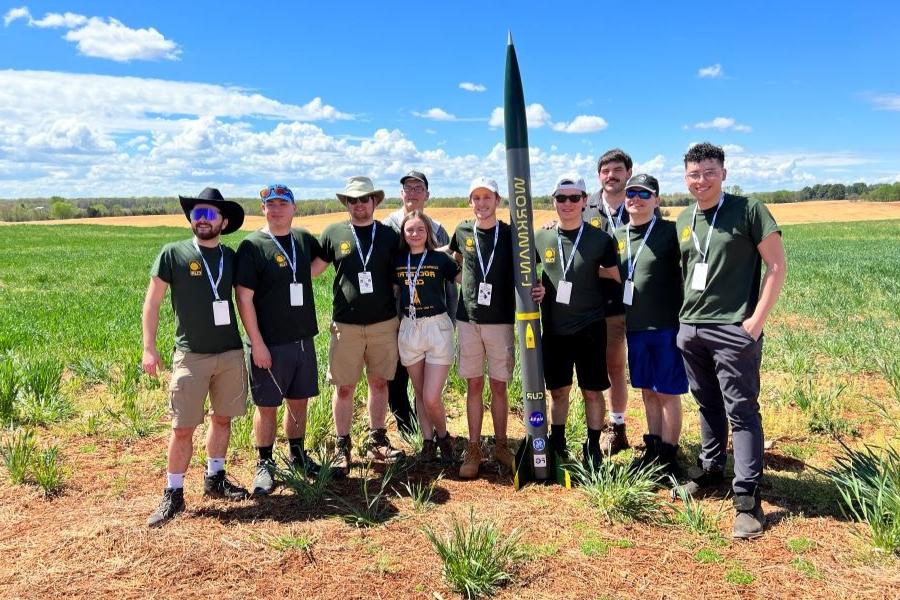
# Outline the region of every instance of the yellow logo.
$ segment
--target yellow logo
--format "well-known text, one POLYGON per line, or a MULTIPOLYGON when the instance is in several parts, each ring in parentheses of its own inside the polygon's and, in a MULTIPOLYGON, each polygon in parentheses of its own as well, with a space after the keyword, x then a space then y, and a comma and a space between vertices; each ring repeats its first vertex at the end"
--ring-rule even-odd
POLYGON ((681 236, 681 241, 687 241, 689 240, 691 235, 691 228, 686 226, 682 231, 681 236))
POLYGON ((466 238, 465 242, 465 246, 467 251, 473 251, 474 249, 474 239, 472 238, 466 238))
POLYGON ((547 248, 544 253, 544 263, 555 263, 555 251, 551 248, 547 248))
POLYGON ((625 244, 624 240, 619 240, 618 244, 618 248, 619 252, 621 252, 625 250, 625 244))
POLYGON ((600 227, 600 219, 597 217, 595 217, 591 219, 590 224, 595 227, 600 227))
POLYGON ((202 274, 200 262, 196 260, 192 260, 189 264, 189 268, 191 276, 201 276, 202 274))
POLYGON ((287 265, 286 257, 281 254, 277 254, 275 257, 275 262, 281 267, 286 267, 287 265))
POLYGON ((346 241, 342 241, 339 246, 339 251, 341 255, 345 255, 349 254, 351 249, 350 244, 350 243, 346 241))

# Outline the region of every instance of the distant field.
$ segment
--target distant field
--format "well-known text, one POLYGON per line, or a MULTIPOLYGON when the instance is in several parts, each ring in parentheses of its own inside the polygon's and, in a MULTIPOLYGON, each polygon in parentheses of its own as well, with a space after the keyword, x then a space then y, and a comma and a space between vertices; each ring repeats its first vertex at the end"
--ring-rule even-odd
MULTIPOLYGON (((900 219, 900 202, 811 201, 798 203, 768 205, 779 224, 865 221, 891 219, 900 219)), ((107 217, 53 221, 42 221, 36 224, 46 225, 69 224, 113 225, 119 226, 150 227, 168 226, 181 227, 186 223, 182 215, 159 215, 157 216, 107 217)), ((469 208, 436 208, 426 211, 438 220, 451 232, 458 222, 473 217, 469 208)), ((298 217, 294 223, 319 234, 327 225, 346 219, 346 213, 332 213, 315 216, 298 217)), ((248 216, 242 228, 246 232, 260 228, 264 223, 264 218, 257 216, 248 216)), ((537 210, 534 214, 535 223, 539 226, 555 218, 555 212, 547 210, 537 210)), ((668 207, 669 218, 674 219, 685 207, 668 207)), ((383 219, 392 211, 387 209, 376 211, 376 218, 383 219)))

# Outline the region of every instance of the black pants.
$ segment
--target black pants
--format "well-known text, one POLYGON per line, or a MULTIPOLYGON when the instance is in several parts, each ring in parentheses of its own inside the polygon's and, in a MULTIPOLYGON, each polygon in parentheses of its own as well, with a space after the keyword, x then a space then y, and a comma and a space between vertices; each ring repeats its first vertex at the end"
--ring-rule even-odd
POLYGON ((388 403, 397 423, 399 431, 411 434, 414 430, 413 422, 414 416, 408 393, 408 387, 409 377, 407 369, 398 361, 397 369, 394 379, 388 382, 388 403))

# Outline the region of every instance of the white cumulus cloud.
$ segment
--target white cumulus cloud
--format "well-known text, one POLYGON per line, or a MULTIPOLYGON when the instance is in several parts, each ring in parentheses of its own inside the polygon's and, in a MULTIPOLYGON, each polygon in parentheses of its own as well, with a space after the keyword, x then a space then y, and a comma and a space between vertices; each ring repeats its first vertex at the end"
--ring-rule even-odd
MULTIPOLYGON (((541 104, 534 103, 526 106, 526 119, 528 127, 538 128, 551 123, 551 116, 541 104)), ((504 110, 501 106, 493 109, 488 121, 489 128, 499 128, 504 126, 504 110)))
POLYGON ((726 117, 716 117, 709 121, 695 123, 693 126, 696 129, 716 129, 720 131, 732 130, 738 132, 742 132, 747 133, 752 131, 751 127, 747 125, 737 123, 734 118, 726 117))
POLYGON ((470 82, 459 82, 459 88, 470 92, 485 92, 487 88, 482 84, 478 84, 470 82))
POLYGON ((602 117, 589 115, 579 115, 569 123, 563 122, 554 123, 552 127, 555 131, 578 134, 598 132, 606 128, 609 124, 602 117))
POLYGON ((698 77, 703 78, 720 78, 724 76, 724 71, 720 63, 716 63, 716 64, 705 67, 700 68, 697 73, 698 77))
POLYGON ((414 111, 413 114, 418 117, 438 121, 454 121, 458 118, 456 116, 438 107, 435 107, 428 110, 423 113, 414 111))

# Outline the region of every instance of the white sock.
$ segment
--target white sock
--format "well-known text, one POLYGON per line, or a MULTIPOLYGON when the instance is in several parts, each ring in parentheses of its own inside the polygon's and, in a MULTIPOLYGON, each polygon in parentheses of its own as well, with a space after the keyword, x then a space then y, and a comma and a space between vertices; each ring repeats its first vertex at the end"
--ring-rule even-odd
POLYGON ((610 411, 610 421, 612 424, 621 425, 625 423, 625 413, 621 412, 614 412, 610 411))
POLYGON ((173 489, 179 489, 183 488, 185 474, 183 473, 180 474, 170 473, 167 472, 167 487, 173 489))
POLYGON ((224 470, 225 458, 207 458, 207 475, 212 476, 224 470))

